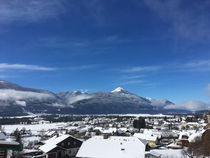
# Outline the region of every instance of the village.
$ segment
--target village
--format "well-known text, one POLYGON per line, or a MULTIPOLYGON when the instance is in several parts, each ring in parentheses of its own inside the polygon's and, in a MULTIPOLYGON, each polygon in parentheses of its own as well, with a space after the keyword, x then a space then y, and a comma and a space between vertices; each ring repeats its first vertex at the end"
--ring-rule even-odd
POLYGON ((198 115, 190 114, 181 115, 145 114, 108 115, 90 115, 68 116, 63 116, 57 115, 53 116, 47 115, 38 115, 23 119, 27 122, 19 122, 16 124, 5 124, 1 125, 0 142, 0 157, 4 158, 8 157, 39 158, 107 158, 181 158, 205 156, 209 156, 210 148, 210 113, 206 113, 198 115))

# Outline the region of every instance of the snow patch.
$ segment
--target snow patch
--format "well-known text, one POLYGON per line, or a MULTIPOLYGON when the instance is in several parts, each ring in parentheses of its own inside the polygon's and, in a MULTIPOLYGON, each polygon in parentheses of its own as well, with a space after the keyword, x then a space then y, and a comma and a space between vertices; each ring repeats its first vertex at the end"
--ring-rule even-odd
POLYGON ((119 87, 115 89, 111 92, 113 93, 118 92, 125 92, 125 90, 123 88, 119 87))
POLYGON ((17 104, 22 106, 26 106, 26 102, 25 101, 21 101, 17 100, 16 103, 17 104))

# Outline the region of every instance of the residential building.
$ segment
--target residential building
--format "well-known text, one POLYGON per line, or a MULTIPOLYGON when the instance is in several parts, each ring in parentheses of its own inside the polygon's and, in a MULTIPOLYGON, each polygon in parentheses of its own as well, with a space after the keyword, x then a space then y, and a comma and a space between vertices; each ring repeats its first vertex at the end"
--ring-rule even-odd
POLYGON ((146 144, 142 141, 136 137, 114 136, 109 136, 111 137, 105 136, 94 136, 83 143, 76 156, 78 158, 126 158, 144 158, 145 156, 145 152, 146 144))

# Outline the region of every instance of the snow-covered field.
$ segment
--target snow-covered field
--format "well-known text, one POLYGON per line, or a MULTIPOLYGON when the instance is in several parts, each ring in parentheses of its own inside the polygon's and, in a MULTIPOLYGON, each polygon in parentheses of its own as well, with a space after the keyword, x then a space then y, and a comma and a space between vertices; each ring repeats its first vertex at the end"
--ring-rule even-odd
POLYGON ((15 131, 16 129, 20 130, 24 128, 27 130, 31 130, 32 134, 35 135, 39 133, 39 132, 44 130, 45 131, 49 130, 50 129, 56 129, 65 127, 68 124, 66 123, 50 123, 46 124, 46 123, 44 124, 38 124, 30 125, 32 124, 28 125, 23 124, 15 125, 6 125, 2 126, 7 133, 11 133, 15 131))

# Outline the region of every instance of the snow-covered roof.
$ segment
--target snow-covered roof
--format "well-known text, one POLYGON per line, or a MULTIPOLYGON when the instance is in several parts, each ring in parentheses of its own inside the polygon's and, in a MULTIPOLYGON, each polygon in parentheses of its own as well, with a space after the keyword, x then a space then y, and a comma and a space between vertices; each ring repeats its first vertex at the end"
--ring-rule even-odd
POLYGON ((14 141, 0 141, 0 145, 3 145, 1 144, 6 145, 19 145, 19 143, 14 141))
POLYGON ((117 129, 115 128, 106 128, 108 129, 104 129, 102 133, 112 133, 117 131, 117 129))
POLYGON ((188 156, 183 154, 183 150, 181 149, 171 150, 173 149, 163 150, 156 149, 151 151, 157 153, 161 155, 161 158, 171 158, 169 157, 173 158, 171 157, 176 158, 188 158, 188 156))
POLYGON ((156 157, 161 157, 161 154, 152 150, 151 151, 146 153, 146 154, 150 154, 156 157))
POLYGON ((58 143, 59 143, 68 138, 69 137, 71 136, 69 135, 62 135, 60 136, 55 136, 46 141, 44 145, 42 145, 39 149, 43 151, 45 153, 49 152, 50 151, 56 147, 58 143))
POLYGON ((198 132, 195 131, 190 134, 188 140, 190 141, 188 142, 193 142, 194 141, 196 137, 201 137, 202 135, 205 131, 206 130, 201 130, 203 131, 196 131, 198 132))
POLYGON ((166 146, 169 148, 181 148, 181 146, 176 144, 174 141, 173 143, 172 143, 166 146))
POLYGON ((0 140, 6 140, 7 139, 5 135, 6 134, 0 133, 0 140))
POLYGON ((155 142, 157 140, 158 136, 156 135, 151 134, 139 133, 135 133, 134 136, 135 137, 149 141, 154 141, 155 142))
POLYGON ((95 136, 91 138, 84 142, 78 152, 76 157, 96 158, 144 158, 145 152, 145 146, 141 141, 141 140, 136 137, 129 137, 115 136, 111 136, 105 140, 103 136, 95 136))

